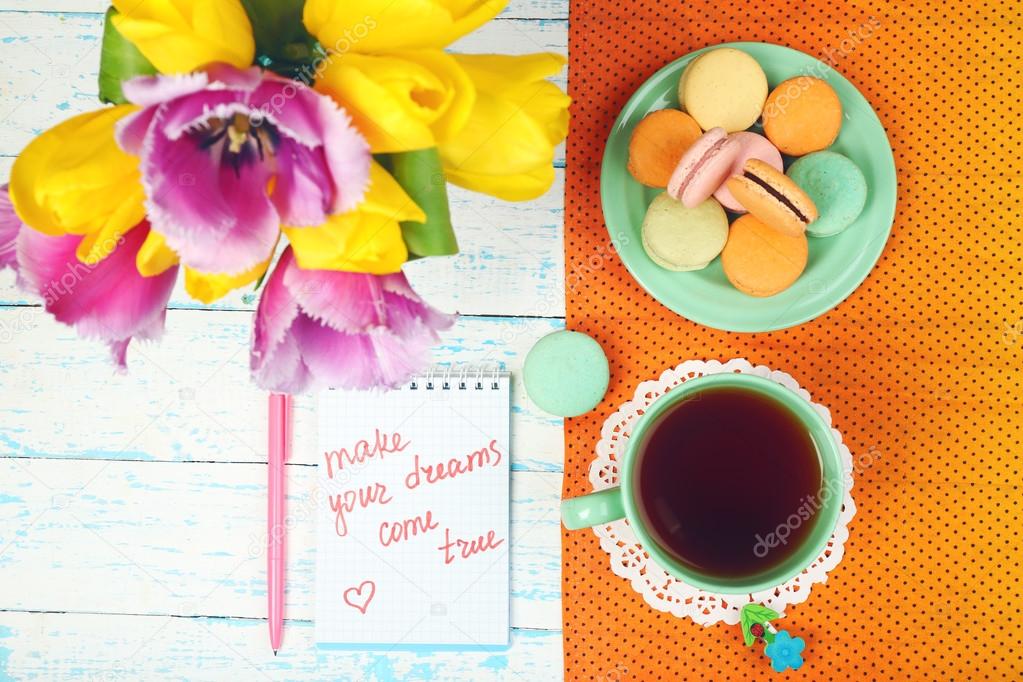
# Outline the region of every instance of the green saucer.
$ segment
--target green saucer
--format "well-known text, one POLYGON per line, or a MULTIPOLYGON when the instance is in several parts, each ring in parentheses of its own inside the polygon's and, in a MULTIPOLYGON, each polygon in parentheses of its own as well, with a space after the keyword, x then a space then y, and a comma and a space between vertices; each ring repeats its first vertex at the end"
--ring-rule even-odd
POLYGON ((896 202, 896 178, 894 160, 885 131, 869 103, 852 84, 834 70, 807 54, 778 45, 740 42, 713 46, 690 53, 659 70, 634 93, 616 120, 606 145, 601 172, 601 195, 604 218, 612 240, 625 265, 640 284, 661 303, 691 321, 722 330, 752 332, 776 330, 807 322, 835 307, 858 287, 879 259, 891 230, 896 202), (851 158, 865 175, 868 188, 866 206, 857 220, 844 231, 832 237, 809 238, 809 260, 805 271, 792 287, 770 298, 753 298, 734 289, 723 274, 719 257, 703 270, 687 272, 666 271, 651 261, 642 247, 641 228, 647 205, 661 190, 636 183, 627 170, 628 146, 633 127, 650 111, 678 106, 677 85, 682 70, 696 56, 721 46, 744 50, 760 62, 772 87, 789 78, 804 74, 824 79, 835 89, 843 104, 844 120, 840 136, 829 149, 851 158))

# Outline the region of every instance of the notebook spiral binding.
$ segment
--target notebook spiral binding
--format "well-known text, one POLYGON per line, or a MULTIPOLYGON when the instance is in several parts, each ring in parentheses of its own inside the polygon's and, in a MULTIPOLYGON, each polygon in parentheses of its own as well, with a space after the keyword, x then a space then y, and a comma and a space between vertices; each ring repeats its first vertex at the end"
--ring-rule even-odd
POLYGON ((507 373, 497 368, 436 366, 430 368, 418 376, 412 379, 408 386, 409 390, 484 390, 488 383, 491 390, 497 390, 499 386, 499 378, 507 373))

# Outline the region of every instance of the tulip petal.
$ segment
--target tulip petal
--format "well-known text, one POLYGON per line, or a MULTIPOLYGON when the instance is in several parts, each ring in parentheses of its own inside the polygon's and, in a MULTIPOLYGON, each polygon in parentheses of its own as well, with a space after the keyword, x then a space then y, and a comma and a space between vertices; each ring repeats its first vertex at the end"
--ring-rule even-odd
POLYGON ((156 231, 151 229, 136 256, 136 268, 142 276, 149 277, 161 274, 171 267, 177 265, 179 261, 177 254, 167 246, 164 237, 156 231))
POLYGON ((352 126, 350 117, 333 100, 305 87, 297 88, 289 81, 269 81, 263 83, 252 96, 251 106, 261 113, 288 138, 297 141, 300 145, 290 144, 278 149, 277 187, 271 196, 284 223, 295 225, 313 225, 321 223, 327 215, 353 209, 363 198, 367 184, 370 160, 369 146, 357 129, 352 126), (307 203, 318 196, 318 203, 307 203), (293 197, 292 190, 300 195, 293 197))
POLYGON ((508 201, 525 201, 538 198, 549 190, 555 178, 555 172, 552 165, 544 164, 525 172, 510 174, 485 175, 480 173, 468 172, 446 168, 446 177, 451 183, 470 190, 490 195, 508 201))
POLYGON ((553 161, 553 148, 543 127, 516 104, 487 93, 480 92, 471 118, 456 139, 440 146, 440 152, 446 169, 494 175, 501 173, 514 174, 529 171, 541 165, 550 165, 553 161))
MULTIPOLYGON (((398 293, 391 291, 398 277, 389 278, 385 283, 384 299, 386 306, 388 328, 394 333, 401 337, 413 336, 420 333, 423 327, 434 330, 446 330, 454 324, 456 317, 442 312, 424 304, 408 285, 403 275, 400 279, 408 293, 398 293)), ((436 341, 437 336, 433 335, 430 342, 436 341)))
POLYGON ((262 387, 273 391, 303 390, 324 385, 357 388, 395 386, 426 365, 431 345, 438 339, 437 330, 449 327, 454 318, 438 313, 420 300, 401 273, 380 276, 298 268, 289 246, 283 253, 267 283, 257 311, 250 362, 254 380, 262 387))
POLYGON ((223 62, 239 67, 252 65, 255 49, 251 25, 244 9, 238 0, 148 0, 141 2, 134 0, 114 0, 113 4, 120 14, 111 18, 118 31, 128 40, 161 72, 167 74, 191 72, 210 63, 223 62))
POLYGON ((44 307, 60 322, 74 326, 81 335, 102 339, 112 344, 115 360, 123 361, 123 349, 117 344, 126 344, 131 337, 155 338, 162 332, 165 309, 176 278, 176 267, 154 277, 143 277, 137 270, 135 264, 137 252, 147 237, 149 226, 144 222, 123 236, 122 242, 107 258, 94 265, 87 265, 79 261, 75 252, 82 237, 74 235, 48 236, 31 229, 21 229, 17 241, 18 274, 23 285, 44 298, 44 307))
POLYGON ((284 228, 301 268, 315 270, 330 270, 362 273, 385 274, 399 271, 408 258, 408 252, 403 239, 399 222, 391 217, 356 210, 352 212, 330 216, 321 226, 302 228, 284 228))
POLYGON ((452 55, 457 62, 469 75, 478 88, 493 93, 504 93, 509 89, 539 82, 560 72, 568 62, 563 55, 549 52, 520 55, 486 54, 458 54, 452 55))
POLYGON ((209 75, 203 71, 191 73, 172 75, 139 76, 126 81, 122 85, 122 89, 127 99, 132 102, 143 107, 148 107, 204 90, 209 85, 209 75))
POLYGON ((283 222, 302 226, 315 225, 327 218, 332 201, 334 190, 322 147, 310 148, 290 140, 282 140, 276 157, 277 173, 271 200, 283 222))
POLYGON ((291 328, 299 313, 298 303, 284 285, 284 274, 292 260, 290 249, 286 249, 264 285, 253 327, 250 357, 250 366, 254 380, 260 387, 287 393, 298 393, 305 390, 309 381, 308 371, 303 362, 297 345, 291 333, 291 328))
POLYGON ((353 211, 329 216, 323 224, 313 227, 284 227, 299 266, 304 269, 337 270, 383 274, 398 271, 409 256, 398 221, 424 221, 425 215, 395 180, 381 165, 374 161, 371 166, 369 189, 362 203, 353 211))
POLYGON ((11 202, 7 184, 2 184, 0 188, 0 270, 10 267, 15 269, 17 264, 16 251, 16 244, 18 233, 21 229, 23 224, 15 212, 11 202))
POLYGON ((450 139, 464 126, 471 112, 475 96, 473 85, 453 57, 438 50, 397 51, 387 55, 370 55, 350 54, 330 62, 322 72, 316 84, 317 90, 329 95, 350 113, 356 126, 365 136, 373 153, 396 152, 432 147, 439 141, 450 139))
POLYGON ((286 268, 284 275, 284 284, 304 312, 311 317, 339 331, 355 333, 361 333, 386 324, 386 311, 381 304, 382 291, 378 277, 357 273, 321 270, 302 270, 297 264, 286 268))
POLYGON ((114 140, 114 128, 119 120, 136 110, 135 106, 121 105, 74 116, 35 138, 18 156, 11 171, 10 197, 21 220, 36 230, 50 235, 81 234, 103 229, 109 234, 126 232, 144 218, 143 191, 140 182, 137 159, 121 150, 114 140))
POLYGON ((423 333, 424 338, 399 337, 386 331, 378 331, 367 334, 348 334, 338 331, 311 318, 303 316, 296 320, 294 329, 295 341, 301 350, 303 360, 320 384, 341 388, 362 390, 375 387, 393 388, 407 381, 428 363, 431 339, 423 333))
POLYGON ((548 190, 555 177, 552 167, 554 146, 563 140, 567 132, 570 98, 545 78, 558 72, 566 61, 559 55, 547 53, 517 56, 495 55, 455 55, 455 59, 474 83, 477 92, 475 105, 468 121, 456 137, 439 146, 446 176, 454 184, 509 200, 522 200, 536 198, 548 190))
MULTIPOLYGON (((147 187, 147 208, 154 226, 187 266, 208 272, 240 273, 267 259, 277 239, 279 226, 277 214, 266 193, 271 170, 262 163, 242 163, 236 167, 221 163, 216 151, 206 152, 188 141, 174 142, 153 129, 147 139, 148 152, 143 159, 143 172, 147 187)), ((154 124, 159 124, 159 114, 154 124)))
POLYGON ((363 200, 358 206, 358 210, 379 215, 386 216, 399 221, 408 221, 423 222, 426 218, 425 214, 392 175, 379 162, 373 161, 370 168, 369 181, 367 192, 363 200))
MULTIPOLYGON (((125 85, 125 94, 150 103, 141 114, 128 120, 119 130, 120 142, 140 154, 150 220, 184 265, 199 272, 241 276, 268 258, 282 222, 301 227, 320 225, 331 215, 353 209, 362 199, 368 179, 370 156, 368 146, 345 113, 331 99, 301 84, 255 68, 238 69, 225 63, 208 66, 200 80, 185 76, 138 77, 125 85)), ((201 296, 219 295, 207 290, 201 296)))
POLYGON ((458 38, 478 28, 501 12, 509 0, 363 0, 357 3, 332 0, 306 0, 302 19, 306 27, 328 51, 344 54, 352 52, 377 53, 409 48, 443 48, 458 38))
POLYGON ((213 274, 200 272, 191 268, 185 268, 185 284, 186 292, 193 298, 203 303, 208 304, 215 302, 231 291, 257 281, 266 271, 272 259, 269 259, 238 275, 213 274))

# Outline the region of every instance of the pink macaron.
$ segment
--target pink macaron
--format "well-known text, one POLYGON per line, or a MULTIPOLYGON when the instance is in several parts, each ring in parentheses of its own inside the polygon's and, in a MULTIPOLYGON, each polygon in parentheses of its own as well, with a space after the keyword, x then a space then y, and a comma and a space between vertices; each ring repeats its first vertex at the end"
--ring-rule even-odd
POLYGON ((667 188, 667 193, 688 208, 694 208, 710 197, 732 173, 736 157, 740 151, 740 146, 732 141, 723 128, 717 127, 709 130, 694 142, 681 158, 670 179, 667 188))
MULTIPOLYGON (((758 159, 780 171, 783 171, 783 160, 780 152, 767 138, 756 133, 743 131, 734 133, 729 136, 730 144, 734 144, 737 149, 737 154, 733 159, 732 166, 727 174, 726 179, 732 175, 742 175, 745 162, 750 159, 758 159)), ((740 213, 747 211, 734 197, 725 184, 721 184, 712 194, 726 210, 740 213)))

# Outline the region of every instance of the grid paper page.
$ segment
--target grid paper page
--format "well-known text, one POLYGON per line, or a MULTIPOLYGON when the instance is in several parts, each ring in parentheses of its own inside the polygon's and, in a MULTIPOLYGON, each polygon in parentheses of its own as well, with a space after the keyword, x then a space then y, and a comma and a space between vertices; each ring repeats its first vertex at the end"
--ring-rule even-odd
POLYGON ((319 399, 318 534, 316 585, 316 642, 321 645, 385 645, 390 647, 443 646, 451 647, 506 646, 509 640, 509 375, 470 375, 465 379, 419 379, 407 386, 388 392, 323 391, 319 399))

